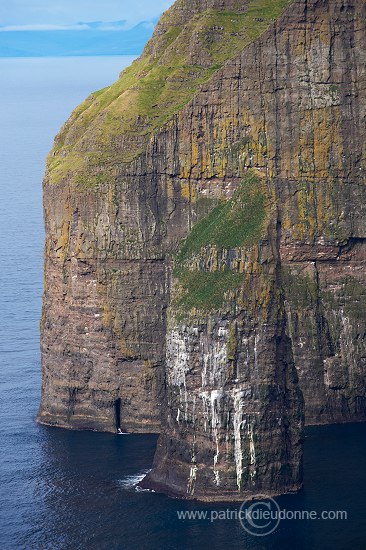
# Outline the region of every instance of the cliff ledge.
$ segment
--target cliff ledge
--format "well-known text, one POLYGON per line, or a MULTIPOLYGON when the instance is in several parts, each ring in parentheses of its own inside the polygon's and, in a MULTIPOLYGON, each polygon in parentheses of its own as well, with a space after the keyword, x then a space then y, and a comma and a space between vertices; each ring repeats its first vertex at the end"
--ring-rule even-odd
POLYGON ((73 429, 161 433, 153 468, 142 485, 182 497, 206 500, 239 500, 258 493, 277 494, 298 490, 302 483, 302 432, 305 420, 308 424, 362 421, 366 419, 365 272, 366 248, 365 183, 366 157, 366 3, 362 0, 178 0, 163 16, 141 57, 125 70, 114 85, 93 94, 77 108, 56 137, 44 180, 45 244, 45 287, 41 328, 43 377, 42 398, 38 419, 41 423, 73 429))

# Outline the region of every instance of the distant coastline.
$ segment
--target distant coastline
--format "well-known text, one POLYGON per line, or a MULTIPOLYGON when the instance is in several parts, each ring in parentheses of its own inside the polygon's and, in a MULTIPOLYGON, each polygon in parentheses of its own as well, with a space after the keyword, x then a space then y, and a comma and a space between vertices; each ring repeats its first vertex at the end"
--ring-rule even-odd
POLYGON ((66 54, 68 53, 52 54, 49 55, 45 54, 41 55, 25 54, 20 54, 16 55, 11 54, 7 55, 0 55, 0 59, 9 59, 50 59, 55 58, 55 59, 84 57, 85 58, 92 57, 90 58, 101 57, 124 57, 129 56, 135 58, 139 56, 142 52, 137 50, 136 52, 116 53, 95 53, 97 54, 89 53, 75 53, 66 54))
POLYGON ((0 32, 0 58, 29 57, 63 57, 86 56, 99 56, 140 55, 146 43, 150 38, 153 32, 155 22, 145 22, 126 30, 115 30, 105 31, 96 29, 80 30, 13 31, 0 32))

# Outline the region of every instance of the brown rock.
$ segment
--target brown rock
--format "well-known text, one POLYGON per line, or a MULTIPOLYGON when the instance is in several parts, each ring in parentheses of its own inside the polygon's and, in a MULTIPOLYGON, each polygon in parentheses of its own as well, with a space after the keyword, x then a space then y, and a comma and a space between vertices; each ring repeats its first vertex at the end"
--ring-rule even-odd
POLYGON ((261 492, 275 495, 301 487, 303 404, 308 423, 363 421, 366 415, 365 372, 365 124, 366 8, 363 0, 295 0, 272 21, 268 14, 249 20, 257 2, 199 1, 190 4, 180 0, 164 15, 140 61, 130 69, 138 74, 138 84, 126 86, 135 76, 128 72, 108 91, 92 97, 73 114, 56 140, 45 181, 46 279, 42 325, 43 389, 39 421, 62 427, 161 433, 153 470, 143 484, 188 498, 242 500, 244 496, 261 492), (221 10, 231 11, 228 20, 221 10))

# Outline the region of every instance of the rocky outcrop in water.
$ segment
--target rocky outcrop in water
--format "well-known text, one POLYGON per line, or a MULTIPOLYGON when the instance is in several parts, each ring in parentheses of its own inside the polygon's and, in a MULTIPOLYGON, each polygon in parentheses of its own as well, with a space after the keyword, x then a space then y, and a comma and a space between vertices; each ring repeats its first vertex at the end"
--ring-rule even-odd
POLYGON ((39 422, 68 428, 161 433, 153 469, 143 484, 175 495, 213 500, 241 500, 245 495, 263 492, 274 494, 297 490, 302 484, 302 424, 361 421, 366 417, 365 280, 365 128, 366 4, 361 0, 300 0, 290 1, 180 0, 164 15, 143 54, 113 86, 91 95, 72 115, 55 140, 44 183, 46 232, 44 305, 42 323, 43 386, 39 422))

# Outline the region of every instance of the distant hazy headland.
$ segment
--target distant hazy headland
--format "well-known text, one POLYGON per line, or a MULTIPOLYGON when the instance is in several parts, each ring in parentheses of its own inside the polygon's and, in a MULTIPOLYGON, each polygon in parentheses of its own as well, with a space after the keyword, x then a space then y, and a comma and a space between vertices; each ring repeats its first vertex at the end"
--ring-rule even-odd
POLYGON ((124 21, 105 24, 100 22, 86 23, 81 23, 71 28, 43 28, 31 27, 25 30, 9 27, 0 27, 0 57, 37 57, 115 55, 136 55, 140 54, 145 44, 151 38, 156 21, 143 22, 129 29, 124 21))

